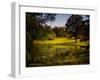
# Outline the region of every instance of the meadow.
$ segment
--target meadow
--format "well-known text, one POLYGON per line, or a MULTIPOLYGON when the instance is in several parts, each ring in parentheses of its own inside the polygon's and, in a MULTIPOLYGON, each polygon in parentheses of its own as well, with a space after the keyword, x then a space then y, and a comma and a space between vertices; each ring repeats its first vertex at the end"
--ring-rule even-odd
POLYGON ((61 38, 55 38, 52 40, 34 40, 33 43, 38 44, 56 44, 69 45, 73 45, 86 46, 88 45, 88 41, 80 41, 80 39, 77 39, 75 43, 75 39, 67 38, 63 38, 65 37, 61 38))

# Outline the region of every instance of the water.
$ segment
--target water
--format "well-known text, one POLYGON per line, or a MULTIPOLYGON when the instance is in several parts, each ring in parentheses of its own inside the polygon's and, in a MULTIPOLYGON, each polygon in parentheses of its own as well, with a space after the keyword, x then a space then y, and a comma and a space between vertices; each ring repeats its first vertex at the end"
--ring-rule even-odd
POLYGON ((51 45, 47 44, 49 45, 41 44, 42 45, 38 44, 34 44, 33 47, 33 49, 31 53, 26 53, 26 67, 30 67, 43 66, 50 66, 65 65, 76 65, 85 64, 89 64, 89 48, 86 46, 73 46, 69 45, 71 46, 67 45, 53 45, 49 44, 51 45))

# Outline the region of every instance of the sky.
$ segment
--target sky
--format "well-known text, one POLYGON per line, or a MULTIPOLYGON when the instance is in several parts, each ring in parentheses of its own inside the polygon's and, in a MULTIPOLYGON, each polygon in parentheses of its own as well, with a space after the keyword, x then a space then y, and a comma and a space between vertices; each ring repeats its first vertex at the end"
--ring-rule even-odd
MULTIPOLYGON (((59 27, 65 26, 66 23, 68 19, 72 14, 56 14, 56 20, 53 22, 48 22, 47 24, 51 26, 52 28, 56 26, 59 27)), ((83 17, 84 21, 86 18, 84 15, 83 17)))
POLYGON ((68 14, 56 14, 56 20, 53 22, 46 23, 49 25, 53 27, 58 26, 56 27, 61 27, 66 25, 64 24, 68 21, 66 20, 72 15, 68 14))

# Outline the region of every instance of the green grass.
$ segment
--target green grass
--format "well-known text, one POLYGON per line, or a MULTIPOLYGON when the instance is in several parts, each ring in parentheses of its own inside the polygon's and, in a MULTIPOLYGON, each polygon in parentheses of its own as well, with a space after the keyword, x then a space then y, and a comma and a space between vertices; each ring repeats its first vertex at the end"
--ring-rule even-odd
POLYGON ((75 43, 75 39, 63 38, 56 38, 52 40, 34 40, 34 43, 39 44, 60 44, 67 45, 65 44, 70 45, 76 45, 85 46, 89 43, 85 41, 84 42, 80 42, 79 38, 78 40, 77 38, 77 43, 75 43))

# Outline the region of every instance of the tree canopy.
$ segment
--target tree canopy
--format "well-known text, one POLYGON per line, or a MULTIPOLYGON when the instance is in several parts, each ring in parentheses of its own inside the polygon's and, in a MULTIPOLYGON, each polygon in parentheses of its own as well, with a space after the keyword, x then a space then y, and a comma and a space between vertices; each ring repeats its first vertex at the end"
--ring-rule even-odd
POLYGON ((82 15, 71 15, 68 19, 65 25, 66 27, 66 31, 68 31, 71 35, 75 37, 76 40, 78 38, 76 37, 83 36, 84 36, 85 39, 88 35, 89 33, 89 16, 88 15, 84 16, 88 18, 85 20, 83 19, 82 15))

